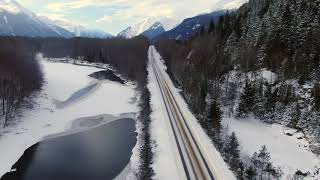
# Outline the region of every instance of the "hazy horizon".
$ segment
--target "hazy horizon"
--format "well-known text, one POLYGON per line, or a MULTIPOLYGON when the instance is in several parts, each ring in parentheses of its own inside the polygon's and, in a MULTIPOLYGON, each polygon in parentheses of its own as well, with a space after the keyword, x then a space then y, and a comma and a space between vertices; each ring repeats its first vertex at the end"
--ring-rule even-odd
POLYGON ((161 17, 169 17, 180 21, 180 20, 200 14, 211 12, 215 10, 236 8, 242 5, 242 4, 248 0, 205 0, 200 3, 197 1, 191 0, 181 1, 159 0, 148 0, 144 1, 134 0, 107 0, 103 1, 99 0, 17 0, 17 2, 38 15, 47 17, 53 20, 60 20, 85 26, 94 29, 98 29, 115 35, 129 26, 148 18, 161 17))

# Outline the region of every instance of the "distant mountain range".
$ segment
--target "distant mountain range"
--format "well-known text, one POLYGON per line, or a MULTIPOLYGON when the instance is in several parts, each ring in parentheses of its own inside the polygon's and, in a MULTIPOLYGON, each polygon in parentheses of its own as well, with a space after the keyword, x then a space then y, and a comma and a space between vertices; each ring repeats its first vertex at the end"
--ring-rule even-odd
POLYGON ((152 26, 142 33, 142 35, 150 39, 152 39, 157 36, 165 32, 166 32, 166 31, 163 26, 162 23, 158 22, 157 22, 152 25, 152 26))
POLYGON ((220 11, 216 11, 208 14, 204 14, 200 15, 190 18, 185 19, 183 22, 173 29, 160 34, 159 36, 154 37, 154 39, 168 38, 169 39, 183 40, 188 39, 192 37, 201 30, 201 27, 208 27, 211 21, 217 22, 219 20, 220 16, 224 15, 226 13, 225 9, 220 11))
POLYGON ((53 20, 49 19, 46 17, 41 17, 42 20, 45 21, 50 24, 54 24, 59 26, 65 29, 70 32, 76 37, 80 37, 95 38, 110 38, 114 36, 106 32, 99 30, 89 29, 83 26, 75 24, 72 23, 64 20, 53 20))
POLYGON ((211 13, 199 15, 194 17, 185 19, 182 23, 179 24, 178 21, 168 18, 160 18, 156 19, 156 18, 147 19, 129 27, 121 32, 116 36, 126 38, 131 38, 140 35, 142 35, 150 39, 155 40, 166 38, 179 40, 183 40, 188 39, 192 37, 201 30, 201 26, 206 28, 209 25, 211 21, 217 22, 221 16, 226 13, 225 9, 220 11, 216 11, 211 13))
POLYGON ((173 28, 178 24, 178 21, 170 18, 164 17, 166 18, 149 18, 142 21, 127 28, 121 32, 117 35, 118 37, 127 38, 131 38, 139 35, 143 35, 151 39, 157 36, 162 33, 172 29, 173 28))
POLYGON ((0 36, 13 36, 36 37, 61 37, 68 38, 80 36, 83 37, 106 38, 113 36, 101 31, 87 29, 81 26, 73 25, 68 25, 50 20, 44 17, 40 17, 35 14, 22 6, 17 2, 13 0, 9 1, 5 0, 0 0, 0 36))
MULTIPOLYGON (((39 16, 20 5, 19 3, 13 0, 10 1, 6 0, 0 0, 0 36, 13 36, 36 37, 61 37, 68 38, 77 37, 100 38, 109 38, 114 36, 101 30, 94 30, 62 20, 52 20, 46 17, 39 16)), ((219 17, 225 13, 225 11, 217 11, 215 12, 186 19, 180 24, 177 20, 165 17, 159 18, 149 18, 131 26, 120 32, 116 37, 131 38, 140 35, 146 36, 147 38, 156 40, 161 38, 178 39, 182 40, 187 39, 195 35, 203 26, 207 27, 211 20, 218 21, 219 17)))

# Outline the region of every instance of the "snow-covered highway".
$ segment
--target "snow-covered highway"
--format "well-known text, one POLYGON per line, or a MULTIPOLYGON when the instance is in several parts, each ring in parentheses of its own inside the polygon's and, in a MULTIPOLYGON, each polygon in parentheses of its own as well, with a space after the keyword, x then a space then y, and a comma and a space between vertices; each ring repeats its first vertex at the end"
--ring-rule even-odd
POLYGON ((201 128, 185 104, 182 98, 174 87, 172 82, 164 69, 158 53, 152 45, 149 50, 149 73, 153 74, 159 88, 165 111, 168 118, 166 119, 169 123, 171 128, 167 131, 172 131, 174 136, 173 140, 179 155, 181 162, 182 168, 176 168, 184 172, 179 172, 181 179, 195 180, 210 179, 236 179, 223 160, 201 128))

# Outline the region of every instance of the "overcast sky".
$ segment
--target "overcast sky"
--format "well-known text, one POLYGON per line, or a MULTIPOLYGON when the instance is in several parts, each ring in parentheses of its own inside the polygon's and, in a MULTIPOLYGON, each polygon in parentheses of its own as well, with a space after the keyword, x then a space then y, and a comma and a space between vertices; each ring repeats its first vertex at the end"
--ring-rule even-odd
POLYGON ((236 8, 243 4, 246 0, 16 0, 21 4, 39 15, 47 16, 53 19, 63 19, 78 24, 84 25, 91 28, 100 29, 115 35, 122 30, 126 28, 130 25, 150 17, 171 17, 180 20, 200 14, 220 9, 227 9, 236 8))

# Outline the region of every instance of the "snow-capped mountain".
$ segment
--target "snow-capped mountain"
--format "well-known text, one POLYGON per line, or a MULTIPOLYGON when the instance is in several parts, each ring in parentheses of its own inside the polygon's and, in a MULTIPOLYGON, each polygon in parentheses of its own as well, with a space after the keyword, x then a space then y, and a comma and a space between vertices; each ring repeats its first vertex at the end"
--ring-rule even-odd
POLYGON ((43 16, 39 16, 20 5, 19 3, 13 0, 0 0, 0 36, 13 36, 36 37, 61 37, 68 38, 77 37, 100 38, 109 38, 113 36, 107 33, 100 30, 94 30, 88 29, 82 26, 73 24, 66 21, 58 20, 60 21, 55 21, 43 16))
POLYGON ((49 24, 43 21, 34 13, 28 10, 15 1, 13 0, 10 1, 0 0, 0 36, 15 36, 38 37, 73 37, 73 34, 65 29, 53 24, 49 24))
POLYGON ((127 38, 131 38, 145 33, 146 34, 153 36, 156 36, 153 34, 157 34, 170 30, 175 27, 178 23, 178 21, 170 18, 165 17, 163 18, 149 18, 142 21, 136 24, 129 27, 121 32, 117 35, 118 37, 127 38))
POLYGON ((101 30, 94 30, 88 29, 82 26, 76 26, 76 27, 73 32, 72 30, 72 32, 76 35, 74 36, 79 37, 96 38, 102 38, 102 39, 106 38, 110 38, 114 37, 114 36, 108 33, 101 30))
POLYGON ((148 29, 142 33, 142 35, 150 39, 152 39, 157 36, 165 32, 166 32, 166 31, 163 26, 160 22, 157 22, 155 23, 148 29))
POLYGON ((211 21, 217 22, 219 20, 220 16, 224 15, 226 11, 222 10, 220 11, 216 11, 208 14, 204 14, 200 15, 190 18, 185 19, 183 22, 176 27, 169 31, 163 33, 156 37, 154 38, 157 39, 166 38, 179 40, 188 39, 193 36, 200 31, 201 27, 206 27, 210 24, 210 20, 211 21))
POLYGON ((114 36, 110 34, 101 30, 89 29, 85 27, 80 25, 74 24, 65 20, 52 20, 46 17, 41 17, 42 19, 51 24, 55 24, 67 30, 72 33, 75 37, 79 37, 96 38, 110 38, 114 36))

